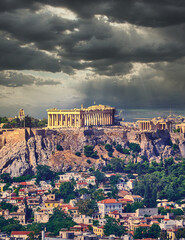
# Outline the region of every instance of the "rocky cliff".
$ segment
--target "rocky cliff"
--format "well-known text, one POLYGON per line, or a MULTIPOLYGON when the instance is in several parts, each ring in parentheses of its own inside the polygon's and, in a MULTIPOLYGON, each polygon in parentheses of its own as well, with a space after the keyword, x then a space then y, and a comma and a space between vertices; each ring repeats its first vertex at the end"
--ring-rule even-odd
MULTIPOLYGON (((173 156, 176 157, 185 157, 185 142, 184 135, 177 133, 170 134, 168 131, 144 132, 136 131, 130 131, 126 130, 121 127, 108 127, 110 128, 76 129, 48 130, 39 130, 21 129, 5 133, 0 137, 3 137, 4 145, 0 150, 0 168, 1 172, 8 172, 14 177, 24 175, 27 173, 34 172, 38 164, 45 164, 51 166, 54 170, 58 171, 70 169, 77 170, 83 170, 87 169, 92 165, 99 167, 106 163, 103 159, 110 159, 103 145, 107 143, 112 144, 112 143, 121 144, 123 148, 127 148, 130 142, 138 143, 141 147, 141 151, 137 157, 137 160, 141 160, 140 156, 145 155, 149 161, 155 160, 158 161, 165 158, 173 156), (99 159, 95 159, 84 157, 83 150, 85 145, 93 145, 98 154, 99 159), (61 145, 64 150, 62 151, 57 151, 57 145, 61 145), (82 153, 80 157, 75 155, 76 151, 82 153), (172 144, 176 144, 178 147, 176 150, 172 144), (86 161, 90 159, 90 163, 86 161)), ((114 150, 113 156, 124 158, 127 160, 135 160, 132 155, 127 156, 114 150)))

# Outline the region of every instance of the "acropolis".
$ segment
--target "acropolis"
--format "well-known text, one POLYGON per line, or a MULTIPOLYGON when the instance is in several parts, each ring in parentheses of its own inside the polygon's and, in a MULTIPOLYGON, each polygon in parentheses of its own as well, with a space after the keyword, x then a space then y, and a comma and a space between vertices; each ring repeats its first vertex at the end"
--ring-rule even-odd
POLYGON ((48 116, 48 127, 49 129, 58 128, 65 128, 70 127, 75 128, 93 126, 104 126, 113 125, 114 123, 114 118, 115 108, 113 107, 108 106, 104 105, 97 105, 89 106, 88 108, 84 108, 82 104, 80 109, 75 108, 70 110, 59 110, 55 108, 49 109, 47 110, 48 116))

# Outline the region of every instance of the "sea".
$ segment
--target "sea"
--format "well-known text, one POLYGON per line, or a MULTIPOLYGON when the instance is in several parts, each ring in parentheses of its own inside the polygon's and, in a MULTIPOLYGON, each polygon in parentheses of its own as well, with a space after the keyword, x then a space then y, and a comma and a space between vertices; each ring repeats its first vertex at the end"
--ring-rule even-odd
POLYGON ((138 120, 150 119, 158 117, 168 117, 169 115, 178 116, 184 116, 185 118, 185 109, 118 109, 118 112, 117 110, 116 115, 119 115, 119 117, 124 119, 125 122, 134 122, 138 120))

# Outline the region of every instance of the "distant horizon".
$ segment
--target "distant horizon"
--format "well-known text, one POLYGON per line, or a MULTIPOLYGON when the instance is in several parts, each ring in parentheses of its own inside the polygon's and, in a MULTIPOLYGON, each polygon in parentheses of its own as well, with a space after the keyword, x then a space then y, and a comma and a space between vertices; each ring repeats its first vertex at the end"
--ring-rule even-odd
MULTIPOLYGON (((172 108, 171 110, 166 108, 144 108, 132 109, 128 109, 124 108, 126 109, 117 109, 115 110, 122 111, 122 113, 120 117, 124 118, 124 121, 127 122, 127 121, 132 122, 136 121, 140 119, 150 119, 156 117, 166 117, 170 115, 170 113, 173 115, 179 116, 180 115, 185 117, 185 108, 174 109, 172 108)), ((26 115, 39 119, 47 118, 47 113, 45 109, 45 114, 39 115, 33 114, 35 113, 28 112, 24 109, 26 115)), ((4 117, 5 116, 9 118, 12 117, 18 116, 18 113, 20 109, 18 109, 17 114, 15 112, 15 115, 5 114, 0 114, 0 117, 4 117)), ((68 109, 72 109, 70 108, 65 108, 68 109)), ((63 108, 59 108, 57 109, 61 109, 63 108)))

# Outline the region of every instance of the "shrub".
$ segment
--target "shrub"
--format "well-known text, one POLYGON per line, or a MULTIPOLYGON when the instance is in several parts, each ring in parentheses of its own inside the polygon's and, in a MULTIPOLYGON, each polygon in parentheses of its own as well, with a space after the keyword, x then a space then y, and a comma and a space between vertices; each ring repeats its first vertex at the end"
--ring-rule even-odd
POLYGON ((57 145, 57 150, 59 151, 63 151, 64 150, 62 146, 61 145, 57 145))
POLYGON ((147 161, 147 157, 144 155, 143 154, 140 158, 144 161, 147 161))
POLYGON ((94 147, 91 145, 86 145, 88 146, 84 146, 84 153, 86 157, 91 157, 91 155, 92 155, 94 151, 93 152, 94 147))
POLYGON ((123 154, 128 154, 129 156, 130 152, 128 149, 123 148, 122 151, 123 154))
POLYGON ((89 164, 91 164, 91 161, 88 159, 86 162, 89 164))
POLYGON ((105 148, 108 152, 113 152, 112 145, 108 144, 107 145, 106 143, 105 148))
POLYGON ((140 145, 136 143, 129 143, 129 145, 130 151, 131 149, 134 153, 135 152, 139 153, 141 150, 140 145))
POLYGON ((75 155, 80 157, 81 156, 81 152, 76 152, 75 155))
POLYGON ((177 144, 173 144, 172 147, 175 153, 179 148, 179 146, 177 144))
POLYGON ((116 147, 116 150, 121 153, 123 152, 123 149, 121 145, 119 143, 116 147))
POLYGON ((97 157, 98 159, 97 151, 94 152, 94 147, 91 145, 86 145, 88 146, 84 146, 84 153, 86 157, 91 157, 96 159, 97 157))
POLYGON ((108 154, 109 157, 112 157, 113 156, 112 151, 109 151, 108 154))

